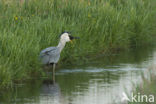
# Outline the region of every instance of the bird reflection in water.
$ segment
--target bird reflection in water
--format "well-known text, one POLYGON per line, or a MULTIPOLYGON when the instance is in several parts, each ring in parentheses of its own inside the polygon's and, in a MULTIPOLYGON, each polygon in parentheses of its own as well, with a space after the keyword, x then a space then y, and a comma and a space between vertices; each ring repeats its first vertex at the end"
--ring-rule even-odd
POLYGON ((40 100, 41 102, 39 103, 44 104, 63 104, 63 96, 61 94, 61 90, 59 84, 55 82, 55 83, 51 80, 45 80, 44 82, 43 80, 43 85, 41 87, 40 99, 42 100, 40 100))

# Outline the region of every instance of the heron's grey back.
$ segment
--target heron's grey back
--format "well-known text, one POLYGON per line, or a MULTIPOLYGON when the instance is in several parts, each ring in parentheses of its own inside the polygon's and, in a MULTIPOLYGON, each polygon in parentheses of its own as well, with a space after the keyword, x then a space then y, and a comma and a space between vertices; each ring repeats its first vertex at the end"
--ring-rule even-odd
POLYGON ((45 49, 40 52, 40 57, 43 64, 57 63, 59 61, 60 55, 59 49, 56 47, 49 47, 45 49))

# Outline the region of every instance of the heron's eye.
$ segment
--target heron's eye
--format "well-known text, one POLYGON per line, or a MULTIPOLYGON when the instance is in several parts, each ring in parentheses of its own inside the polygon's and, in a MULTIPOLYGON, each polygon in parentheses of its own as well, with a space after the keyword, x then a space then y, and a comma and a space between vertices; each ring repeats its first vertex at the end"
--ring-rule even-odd
POLYGON ((69 35, 70 40, 73 40, 75 38, 73 36, 69 35))

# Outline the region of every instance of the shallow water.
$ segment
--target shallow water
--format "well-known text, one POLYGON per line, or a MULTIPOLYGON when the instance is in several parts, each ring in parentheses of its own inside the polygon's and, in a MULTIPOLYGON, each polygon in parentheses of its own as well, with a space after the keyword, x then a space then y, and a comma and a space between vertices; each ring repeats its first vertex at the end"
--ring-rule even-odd
POLYGON ((145 70, 156 61, 156 49, 152 47, 143 47, 141 48, 137 48, 116 54, 112 54, 108 55, 98 56, 94 58, 90 61, 85 63, 86 64, 80 65, 64 66, 64 68, 58 69, 56 72, 56 82, 57 83, 53 84, 48 81, 44 81, 41 79, 30 81, 26 83, 17 85, 12 89, 9 90, 4 93, 0 93, 0 104, 113 104, 116 102, 120 104, 122 93, 125 92, 130 93, 134 85, 141 82, 141 73, 145 70))

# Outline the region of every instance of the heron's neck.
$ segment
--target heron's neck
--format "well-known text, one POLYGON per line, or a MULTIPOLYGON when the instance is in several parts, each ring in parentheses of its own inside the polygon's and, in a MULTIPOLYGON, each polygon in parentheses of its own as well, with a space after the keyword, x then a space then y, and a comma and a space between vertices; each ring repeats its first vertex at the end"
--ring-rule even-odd
POLYGON ((66 41, 62 40, 61 39, 57 47, 59 50, 60 53, 64 47, 66 43, 66 41))

